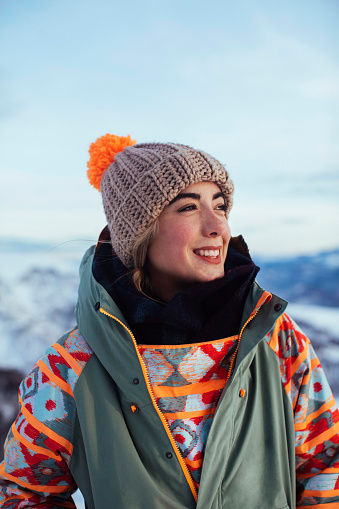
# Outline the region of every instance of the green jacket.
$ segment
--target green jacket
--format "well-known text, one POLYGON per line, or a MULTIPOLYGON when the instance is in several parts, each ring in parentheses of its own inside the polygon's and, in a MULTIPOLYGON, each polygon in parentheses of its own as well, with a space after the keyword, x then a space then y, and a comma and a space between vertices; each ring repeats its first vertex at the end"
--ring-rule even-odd
POLYGON ((92 272, 94 248, 90 248, 83 259, 78 303, 76 309, 77 326, 49 348, 20 386, 21 411, 8 436, 4 461, 0 467, 0 507, 17 508, 24 501, 24 507, 74 507, 71 496, 78 485, 89 509, 279 509, 299 507, 310 508, 319 505, 322 509, 339 507, 339 414, 321 367, 307 338, 284 312, 287 303, 266 292, 254 282, 244 306, 239 348, 233 373, 220 398, 207 440, 198 497, 190 475, 165 418, 157 406, 144 364, 131 331, 120 311, 107 292, 94 278, 92 272))
MULTIPOLYGON (((240 508, 281 509, 295 506, 295 462, 293 413, 285 391, 282 386, 277 357, 267 344, 265 337, 287 305, 275 296, 262 307, 243 332, 234 373, 220 400, 207 441, 197 505, 183 469, 183 461, 155 407, 137 353, 133 336, 123 316, 109 295, 91 276, 91 255, 83 263, 81 270, 80 298, 76 310, 77 321, 81 333, 95 353, 91 358, 78 381, 74 393, 77 404, 76 441, 70 467, 76 482, 83 493, 89 508, 194 509, 240 508), (247 396, 243 399, 239 395, 240 389, 245 389, 247 396), (139 411, 131 412, 131 405, 136 405, 139 411), (132 383, 137 377, 139 384, 132 383)), ((245 324, 264 291, 255 283, 246 303, 242 322, 245 324)))

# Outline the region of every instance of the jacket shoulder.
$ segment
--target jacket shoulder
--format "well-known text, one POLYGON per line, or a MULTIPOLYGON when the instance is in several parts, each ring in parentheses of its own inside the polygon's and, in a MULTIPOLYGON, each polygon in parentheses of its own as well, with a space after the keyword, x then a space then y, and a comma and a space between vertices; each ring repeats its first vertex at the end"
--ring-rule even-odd
POLYGON ((51 380, 58 385, 66 383, 70 386, 69 388, 73 391, 75 385, 85 366, 91 357, 93 352, 82 335, 77 327, 73 328, 62 336, 62 337, 46 350, 45 355, 37 363, 37 367, 51 380))
POLYGON ((284 312, 278 319, 271 330, 266 336, 266 340, 270 348, 274 351, 278 358, 281 378, 286 392, 290 399, 294 411, 297 412, 299 407, 297 403, 300 398, 300 392, 305 392, 307 388, 309 394, 312 393, 312 406, 308 398, 308 412, 315 406, 315 411, 323 401, 327 401, 333 398, 331 391, 318 358, 311 344, 309 339, 295 322, 284 312))
POLYGON ((73 391, 82 371, 91 357, 92 351, 76 327, 63 335, 56 343, 46 350, 45 356, 41 358, 22 382, 19 389, 19 399, 25 418, 40 429, 42 422, 48 429, 61 428, 58 432, 67 441, 72 434, 72 424, 75 414, 75 405, 73 391), (64 426, 59 426, 62 421, 64 426))
POLYGON ((310 369, 306 362, 309 354, 311 353, 309 348, 310 343, 307 337, 293 320, 284 312, 276 321, 274 325, 265 338, 270 348, 274 351, 278 358, 280 367, 280 372, 283 384, 287 393, 293 401, 297 395, 305 370, 310 369))
POLYGON ((41 431, 41 423, 46 427, 45 431, 52 430, 58 427, 57 442, 68 441, 73 433, 72 427, 75 416, 75 404, 73 391, 81 373, 91 356, 92 351, 76 327, 61 337, 58 341, 46 350, 45 356, 41 358, 22 382, 19 389, 19 402, 21 406, 21 415, 24 420, 30 422, 33 426, 41 431), (59 426, 62 421, 63 425, 59 426))

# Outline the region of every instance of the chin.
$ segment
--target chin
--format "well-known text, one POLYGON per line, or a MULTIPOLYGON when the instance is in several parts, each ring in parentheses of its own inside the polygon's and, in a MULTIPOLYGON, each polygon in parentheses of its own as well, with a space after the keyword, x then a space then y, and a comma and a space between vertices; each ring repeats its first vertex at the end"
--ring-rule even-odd
POLYGON ((216 273, 208 275, 207 275, 203 277, 199 280, 201 283, 204 282, 209 282, 218 279, 222 278, 224 275, 224 271, 220 271, 220 273, 216 273))

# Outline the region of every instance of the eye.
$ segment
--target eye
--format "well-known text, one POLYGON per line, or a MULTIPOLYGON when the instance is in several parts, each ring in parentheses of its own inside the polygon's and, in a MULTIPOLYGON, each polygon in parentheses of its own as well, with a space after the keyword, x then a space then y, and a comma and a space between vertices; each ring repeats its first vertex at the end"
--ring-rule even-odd
POLYGON ((179 209, 178 210, 179 213, 182 212, 196 210, 197 208, 198 207, 194 204, 189 204, 184 206, 179 209))
POLYGON ((217 205, 216 209, 219 210, 221 210, 225 212, 227 209, 227 205, 224 203, 217 205))

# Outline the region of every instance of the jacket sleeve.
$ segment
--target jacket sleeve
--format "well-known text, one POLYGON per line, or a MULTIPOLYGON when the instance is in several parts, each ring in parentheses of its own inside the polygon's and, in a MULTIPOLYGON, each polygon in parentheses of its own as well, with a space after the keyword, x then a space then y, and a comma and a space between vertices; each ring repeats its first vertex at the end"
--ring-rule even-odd
POLYGON ((76 508, 71 496, 77 488, 68 466, 72 455, 74 435, 75 405, 73 389, 84 365, 89 356, 83 353, 79 363, 76 352, 72 350, 78 333, 73 330, 47 351, 45 357, 41 359, 21 384, 19 391, 20 413, 9 431, 5 446, 4 460, 0 467, 0 507, 17 509, 30 507, 49 508, 76 508))
POLYGON ((297 507, 312 508, 316 506, 323 509, 332 509, 339 507, 339 415, 334 398, 320 363, 309 340, 292 320, 285 314, 277 321, 269 342, 271 347, 279 357, 280 369, 283 384, 292 406, 294 414, 296 464, 297 496, 297 507))

